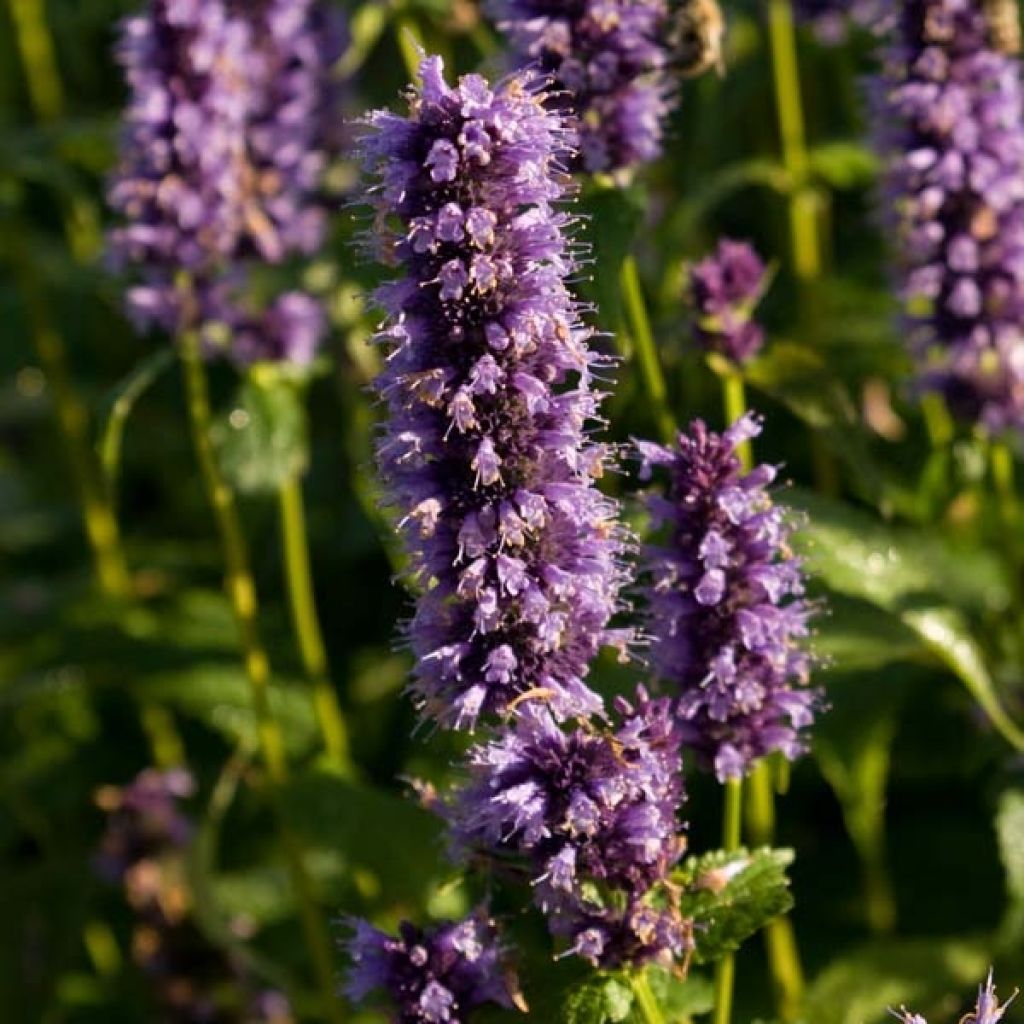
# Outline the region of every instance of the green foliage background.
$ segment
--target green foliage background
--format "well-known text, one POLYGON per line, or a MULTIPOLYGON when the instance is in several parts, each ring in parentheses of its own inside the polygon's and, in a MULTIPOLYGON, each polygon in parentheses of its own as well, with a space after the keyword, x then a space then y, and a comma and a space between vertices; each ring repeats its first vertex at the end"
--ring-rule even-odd
MULTIPOLYGON (((793 918, 810 984, 806 1024, 874 1024, 899 1002, 953 1021, 991 961, 1008 987, 1024 973, 1024 736, 1024 527, 994 497, 987 442, 963 429, 949 445, 933 446, 904 385, 906 371, 873 203, 877 162, 864 144, 859 82, 871 65, 869 40, 858 36, 836 50, 799 37, 810 152, 809 178, 798 183, 780 162, 770 61, 759 3, 732 3, 728 76, 684 83, 665 155, 626 192, 587 190, 577 206, 596 257, 583 288, 627 354, 609 410, 615 437, 653 435, 658 427, 623 325, 617 275, 626 251, 636 253, 675 416, 722 422, 717 380, 689 346, 681 297, 682 268, 724 233, 751 239, 779 268, 762 310, 772 339, 748 375, 750 402, 768 418, 758 456, 785 466, 789 501, 808 515, 800 542, 832 612, 821 620, 818 645, 832 660, 820 677, 833 708, 817 730, 814 754, 795 768, 780 807, 779 846, 792 849, 793 918), (827 256, 823 279, 801 292, 791 270, 787 207, 797 186, 814 211, 827 256)), ((122 89, 109 54, 116 20, 131 6, 118 0, 50 0, 45 8, 64 82, 67 108, 49 125, 35 120, 13 34, 9 5, 0 9, 0 808, 0 1018, 9 1023, 154 1020, 144 983, 130 968, 128 910, 90 866, 103 821, 91 798, 97 786, 128 781, 151 757, 152 727, 170 716, 201 786, 193 809, 202 827, 192 866, 208 933, 238 944, 228 924, 242 917, 255 936, 246 946, 256 971, 303 991, 309 973, 254 754, 254 725, 220 578, 220 556, 190 449, 177 368, 156 355, 168 342, 136 337, 121 316, 119 289, 97 254, 104 177, 112 164, 122 89), (118 472, 118 508, 139 600, 123 605, 97 599, 67 460, 52 420, 51 388, 40 370, 24 296, 30 284, 70 353, 73 377, 90 411, 90 436, 118 472), (136 399, 119 441, 106 427, 124 390, 136 399)), ((368 467, 372 409, 364 391, 377 357, 365 343, 377 315, 364 302, 377 272, 352 246, 360 218, 340 207, 331 241, 306 278, 330 303, 333 328, 325 367, 304 396, 239 394, 232 370, 213 369, 224 461, 250 492, 243 503, 275 671, 274 701, 297 772, 286 804, 309 853, 320 901, 333 915, 364 914, 383 924, 462 913, 480 893, 446 866, 437 824, 403 795, 402 776, 446 780, 458 741, 418 732, 401 692, 409 664, 391 643, 406 601, 391 581, 397 558, 368 467), (260 488, 304 464, 316 587, 332 671, 353 736, 357 779, 342 779, 322 765, 313 708, 288 629, 275 506, 260 488), (230 411, 245 406, 250 426, 234 438, 230 411)), ((577 967, 550 964, 533 925, 522 923, 524 983, 537 1020, 626 1020, 630 1002, 609 978, 583 986, 577 967)), ((353 5, 350 112, 395 103, 405 78, 390 8, 353 5)), ((433 0, 401 11, 458 70, 497 66, 497 40, 468 3, 433 0)), ((740 951, 737 1021, 771 1020, 772 1000, 759 940, 740 951)), ((696 775, 688 780, 691 850, 717 846, 721 794, 696 775)), ((701 967, 693 984, 674 996, 667 976, 654 982, 679 1021, 708 1009, 701 967)), ((644 670, 601 663, 596 677, 608 692, 632 684, 644 670)), ((338 186, 358 192, 352 165, 337 168, 338 186)), ((628 479, 609 484, 630 499, 628 479)))

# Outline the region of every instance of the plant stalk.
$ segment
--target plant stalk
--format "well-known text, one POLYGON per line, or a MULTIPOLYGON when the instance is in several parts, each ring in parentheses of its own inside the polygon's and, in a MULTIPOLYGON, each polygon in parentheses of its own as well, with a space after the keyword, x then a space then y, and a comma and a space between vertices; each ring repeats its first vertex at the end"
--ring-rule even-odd
POLYGON ((346 776, 353 774, 348 731, 336 692, 330 678, 325 647, 317 613, 310 561, 306 518, 301 480, 296 476, 283 483, 278 492, 279 510, 284 552, 285 571, 293 625, 304 670, 313 688, 314 704, 329 762, 346 776))
POLYGON ((212 418, 207 377, 197 331, 186 327, 178 340, 185 381, 190 427, 202 480, 217 524, 225 560, 226 588, 238 630, 242 656, 250 687, 262 755, 268 777, 268 791, 277 820, 281 842, 298 905, 302 925, 321 995, 323 1017, 333 1024, 339 1024, 344 1019, 335 992, 335 982, 329 934, 315 901, 312 884, 304 863, 301 846, 288 821, 283 791, 290 778, 284 740, 270 703, 270 665, 259 630, 257 595, 249 563, 248 550, 234 494, 220 471, 210 434, 212 418))
POLYGON ((659 433, 663 441, 670 443, 675 440, 677 429, 674 417, 669 407, 667 387, 661 368, 658 352, 648 315, 639 273, 635 259, 632 255, 627 255, 621 268, 620 285, 626 313, 628 329, 633 341, 645 390, 651 403, 652 410, 659 433))
MULTIPOLYGON (((742 779, 729 779, 724 788, 723 832, 722 836, 723 848, 726 852, 736 851, 740 846, 742 826, 743 784, 742 779)), ((731 953, 723 957, 717 964, 714 980, 714 1007, 713 1024, 730 1024, 732 1012, 733 992, 735 980, 735 955, 731 953)))
POLYGON ((650 986, 646 973, 639 971, 630 975, 630 982, 634 995, 636 1004, 644 1024, 666 1024, 665 1017, 650 986))
MULTIPOLYGON (((732 370, 722 376, 723 406, 727 426, 731 426, 747 413, 747 405, 744 380, 738 370, 732 370)), ((744 472, 750 472, 753 468, 753 450, 750 440, 745 440, 738 445, 736 450, 744 472)))

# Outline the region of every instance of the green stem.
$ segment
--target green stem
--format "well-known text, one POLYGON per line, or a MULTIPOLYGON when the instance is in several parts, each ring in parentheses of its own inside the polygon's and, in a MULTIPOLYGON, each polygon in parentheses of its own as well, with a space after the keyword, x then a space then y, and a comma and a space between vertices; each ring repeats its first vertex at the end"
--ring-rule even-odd
MULTIPOLYGON (((731 425, 738 421, 747 412, 747 405, 744 380, 736 369, 722 375, 723 405, 727 425, 731 425)), ((736 449, 744 472, 750 472, 753 468, 753 450, 750 440, 744 440, 736 449)))
POLYGON ((634 995, 636 1004, 640 1012, 644 1024, 665 1024, 665 1017, 650 986, 646 973, 636 972, 630 976, 630 982, 634 995))
POLYGON ((305 512, 301 481, 295 476, 280 486, 278 494, 286 578, 293 625, 304 669, 313 687, 314 704, 329 759, 335 768, 351 776, 351 759, 348 731, 340 705, 329 675, 326 653, 317 613, 309 554, 305 512))
POLYGON ((1018 502, 1015 479, 1014 454, 1005 442, 992 441, 990 448, 991 471, 996 494, 999 500, 1001 514, 1005 525, 1012 530, 1018 521, 1018 502))
POLYGON ((394 22, 396 41, 408 74, 413 83, 419 83, 419 72, 423 49, 422 41, 414 21, 408 13, 395 13, 394 22))
POLYGON ((642 377, 660 435, 665 442, 673 442, 677 431, 675 420, 669 407, 667 387, 661 368, 655 340, 651 329, 639 273, 635 259, 632 255, 627 255, 621 268, 620 283, 629 332, 632 338, 642 377))
POLYGON ((951 444, 955 436, 955 429, 953 421, 943 396, 935 392, 926 392, 921 398, 921 406, 930 443, 933 449, 944 449, 951 444))
POLYGON ((23 64, 30 101, 39 120, 50 121, 56 120, 62 115, 64 107, 64 92, 55 56, 55 50, 46 20, 43 0, 8 0, 17 43, 23 64))
MULTIPOLYGON (((723 830, 722 836, 723 848, 726 852, 736 851, 740 845, 742 826, 743 784, 741 779, 731 779, 725 785, 724 793, 723 830)), ((714 1009, 713 1024, 729 1024, 732 1013, 733 992, 735 980, 735 955, 730 953, 724 956, 717 964, 714 981, 714 1009)))
POLYGON ((316 903, 300 845, 288 821, 283 792, 290 778, 284 740, 270 704, 270 664, 259 632, 257 595, 249 564, 248 549, 233 492, 222 475, 212 443, 210 431, 212 419, 208 383, 197 331, 185 328, 178 340, 185 380, 190 427, 202 479, 217 525, 225 558, 226 588, 238 630, 242 656, 251 691, 261 750, 268 777, 268 791, 277 820, 281 842, 298 905, 301 922, 321 994, 323 1017, 335 1024, 343 1019, 335 988, 330 937, 316 903))

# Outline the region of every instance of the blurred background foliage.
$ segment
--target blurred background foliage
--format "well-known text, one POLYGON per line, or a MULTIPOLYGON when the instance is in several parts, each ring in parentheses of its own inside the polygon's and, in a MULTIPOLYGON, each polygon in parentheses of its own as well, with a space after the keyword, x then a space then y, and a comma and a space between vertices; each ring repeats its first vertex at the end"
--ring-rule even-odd
MULTIPOLYGON (((1024 533, 994 489, 986 440, 964 432, 935 444, 904 386, 906 368, 873 205, 876 161, 863 142, 861 79, 871 69, 871 40, 859 34, 831 49, 800 33, 809 162, 797 175, 781 158, 763 13, 753 0, 732 3, 727 76, 683 83, 665 157, 624 192, 594 190, 579 197, 580 230, 595 250, 580 287, 626 356, 609 409, 614 437, 654 436, 659 428, 618 297, 618 272, 627 251, 638 259, 674 416, 722 421, 717 379, 689 344, 681 295, 683 267, 724 234, 751 239, 778 267, 762 309, 772 340, 748 373, 749 400, 768 420, 757 454, 785 467, 786 499, 808 516, 799 539, 830 612, 818 626, 830 712, 816 729, 815 752, 796 767, 780 805, 779 845, 793 848, 794 921, 809 978, 808 1024, 874 1023, 899 1002, 952 1021, 991 961, 1008 987, 1024 978, 1024 758, 1024 533), (822 241, 821 275, 794 274, 789 219, 790 203, 802 203, 822 241)), ((216 941, 244 946, 257 972, 301 992, 310 979, 254 751, 254 723, 220 579, 220 557, 189 444, 177 366, 161 355, 167 340, 137 338, 120 313, 120 292, 102 264, 103 181, 112 164, 123 89, 110 55, 115 22, 133 6, 125 0, 48 0, 27 76, 15 29, 45 10, 38 0, 5 0, 0 11, 0 689, 0 1012, 5 1023, 155 1020, 145 985, 129 964, 130 911, 92 869, 103 818, 92 798, 98 786, 125 782, 153 759, 185 756, 200 785, 191 809, 201 829, 190 864, 204 928, 216 941), (71 463, 54 423, 56 380, 40 354, 53 336, 62 339, 85 414, 84 442, 117 471, 116 502, 136 597, 116 602, 97 597, 71 463), (58 80, 49 75, 44 40, 52 39, 58 80)), ((304 277, 330 303, 333 328, 323 370, 287 412, 260 410, 267 396, 241 394, 228 366, 212 369, 225 465, 253 491, 243 503, 275 674, 273 700, 296 772, 285 803, 305 844, 321 904, 335 917, 361 913, 383 924, 462 913, 476 894, 446 864, 438 825, 404 795, 404 776, 445 780, 458 740, 418 732, 402 689, 409 664, 392 640, 406 601, 391 581, 397 557, 368 468, 372 410, 364 389, 378 357, 365 342, 377 316, 365 300, 378 272, 352 245, 365 221, 343 199, 359 193, 354 164, 344 161, 333 175, 341 196, 331 242, 304 277), (311 697, 289 634, 274 503, 258 492, 282 463, 304 466, 317 594, 333 677, 351 730, 356 771, 345 779, 322 762, 311 697)), ((343 59, 351 113, 395 102, 405 81, 396 27, 407 22, 457 70, 499 66, 498 40, 470 0, 351 4, 352 45, 343 59)), ((742 949, 736 1020, 769 1020, 771 1001, 760 942, 742 949)), ((711 782, 688 780, 691 848, 717 846, 720 796, 711 782)), ((644 669, 601 663, 596 677, 608 691, 632 684, 644 669)), ((632 483, 617 477, 609 486, 630 499, 632 483)))

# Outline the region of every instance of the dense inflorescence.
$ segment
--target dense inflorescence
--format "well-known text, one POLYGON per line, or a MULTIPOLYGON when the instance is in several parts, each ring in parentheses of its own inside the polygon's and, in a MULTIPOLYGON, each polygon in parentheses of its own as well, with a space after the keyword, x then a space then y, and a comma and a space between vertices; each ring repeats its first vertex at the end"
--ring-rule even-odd
POLYGON ((462 851, 520 855, 527 860, 536 902, 548 916, 554 934, 566 937, 570 950, 604 966, 681 958, 688 948, 689 932, 658 889, 684 850, 678 815, 682 799, 679 728, 669 700, 650 700, 641 687, 634 705, 620 698, 615 703, 617 726, 584 722, 563 730, 542 703, 525 705, 513 726, 469 753, 470 781, 458 794, 450 811, 457 843, 462 851))
POLYGON ((485 917, 474 915, 460 922, 440 924, 426 931, 408 923, 402 923, 397 938, 381 932, 363 921, 354 921, 354 932, 345 944, 349 953, 350 965, 344 988, 347 996, 354 1004, 361 1004, 374 991, 383 994, 394 1007, 394 1024, 461 1024, 470 1010, 488 1003, 512 1007, 514 994, 510 989, 510 979, 501 963, 501 951, 493 925, 485 917))
POLYGON ((236 314, 218 283, 248 260, 277 263, 291 254, 313 252, 322 240, 326 220, 320 191, 329 153, 337 146, 337 90, 329 78, 330 65, 341 51, 339 25, 311 0, 259 0, 246 4, 232 0, 151 0, 145 13, 125 20, 117 53, 130 88, 119 166, 110 190, 110 203, 127 222, 111 234, 110 247, 116 263, 137 268, 141 282, 128 292, 129 309, 138 323, 175 331, 187 310, 191 319, 227 321, 236 314), (178 284, 186 274, 191 284, 187 289, 178 284))
MULTIPOLYGON (((993 973, 990 969, 986 982, 979 987, 975 1008, 962 1019, 961 1024, 996 1024, 1004 1018, 1005 1012, 1016 996, 1016 992, 1004 1004, 998 1001, 996 990, 993 979, 993 973)), ((892 1011, 893 1016, 905 1024, 929 1024, 923 1016, 907 1011, 905 1008, 899 1011, 892 1011)))
POLYGON ((617 506, 593 486, 605 466, 607 450, 587 436, 602 397, 593 382, 603 359, 588 348, 589 336, 565 283, 575 264, 565 236, 571 220, 556 207, 567 188, 555 156, 566 144, 562 116, 545 109, 537 76, 523 72, 492 88, 478 75, 465 76, 454 88, 446 85, 438 58, 422 62, 422 88, 413 95, 410 117, 380 111, 370 117, 364 148, 368 165, 380 180, 375 194, 380 223, 396 225, 391 241, 403 275, 377 293, 389 317, 378 338, 387 351, 386 367, 375 383, 389 414, 377 451, 378 464, 410 558, 409 578, 417 591, 417 607, 407 632, 416 660, 412 690, 424 715, 449 727, 472 728, 481 714, 501 711, 526 691, 544 691, 558 715, 595 713, 602 703, 584 682, 590 660, 603 643, 620 639, 606 627, 618 606, 627 538, 616 521, 617 506))
POLYGON ((776 472, 765 464, 744 475, 736 447, 760 432, 758 422, 748 414, 719 436, 697 420, 672 449, 648 442, 639 442, 646 469, 661 467, 669 477, 666 496, 651 495, 650 509, 655 525, 667 527, 664 543, 647 551, 647 612, 653 665, 659 678, 677 689, 683 744, 695 751, 724 780, 741 776, 756 759, 776 750, 793 759, 804 751, 801 733, 811 722, 818 695, 806 687, 813 658, 803 644, 813 607, 805 600, 801 563, 787 547, 791 526, 783 509, 774 504, 767 490, 776 472))
POLYGON ((695 341, 705 351, 723 355, 733 363, 741 365, 757 354, 765 340, 764 330, 751 316, 767 284, 767 269, 755 250, 747 243, 722 238, 714 254, 692 265, 688 273, 688 296, 693 314, 693 329, 695 341))
POLYGON ((188 883, 185 853, 195 830, 181 803, 194 793, 194 780, 184 769, 160 772, 149 768, 124 787, 104 787, 96 800, 109 817, 96 859, 97 872, 109 882, 120 884, 135 916, 132 944, 134 958, 151 982, 161 1009, 160 1019, 171 1024, 291 1024, 294 1020, 289 1002, 280 992, 257 989, 229 953, 210 943, 196 925, 193 913, 194 899, 188 883))
POLYGON ((907 0, 885 57, 885 73, 874 96, 879 142, 885 156, 885 206, 898 246, 899 268, 911 339, 922 387, 940 392, 958 416, 996 431, 1024 426, 1024 211, 1024 126, 1020 72, 1016 61, 994 50, 980 0, 907 0))
POLYGON ((664 43, 669 29, 668 5, 661 0, 490 0, 489 9, 508 36, 521 62, 551 74, 557 88, 552 101, 576 114, 579 159, 586 171, 613 173, 627 170, 659 156, 670 91, 666 69, 670 60, 664 43))

